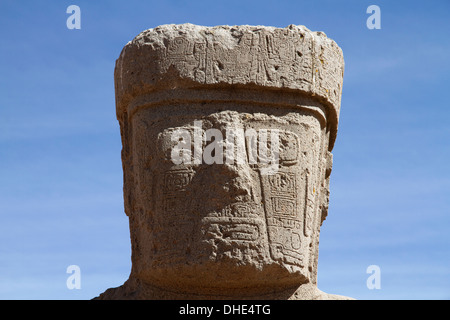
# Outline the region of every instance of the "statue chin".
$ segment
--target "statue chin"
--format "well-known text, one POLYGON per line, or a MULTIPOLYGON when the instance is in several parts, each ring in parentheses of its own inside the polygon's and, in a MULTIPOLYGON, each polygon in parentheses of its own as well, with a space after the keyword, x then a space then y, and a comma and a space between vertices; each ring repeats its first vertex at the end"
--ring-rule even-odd
POLYGON ((321 33, 314 33, 302 26, 290 26, 284 29, 245 26, 205 28, 188 24, 163 26, 145 31, 125 46, 117 62, 115 71, 117 115, 122 131, 125 211, 129 218, 132 249, 132 268, 130 276, 123 286, 106 290, 98 299, 338 299, 345 298, 323 293, 316 286, 320 228, 327 214, 332 157, 331 152, 336 134, 343 73, 342 53, 335 43, 321 33))

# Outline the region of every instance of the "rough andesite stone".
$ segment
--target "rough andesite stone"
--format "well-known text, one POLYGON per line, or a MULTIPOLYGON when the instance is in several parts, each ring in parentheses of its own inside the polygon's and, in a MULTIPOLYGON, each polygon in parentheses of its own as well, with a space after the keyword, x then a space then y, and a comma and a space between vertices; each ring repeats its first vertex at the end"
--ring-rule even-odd
POLYGON ((327 215, 332 157, 331 151, 337 134, 344 65, 342 50, 323 33, 310 31, 303 26, 290 25, 286 28, 255 26, 228 26, 206 27, 184 24, 160 26, 143 32, 125 46, 116 62, 115 74, 116 110, 121 129, 125 211, 129 218, 132 248, 132 268, 129 279, 121 287, 109 289, 95 299, 347 299, 345 297, 323 293, 317 287, 318 250, 320 227, 327 215), (267 172, 266 149, 261 149, 265 144, 276 159, 267 172), (237 155, 223 161, 223 152, 237 155), (174 161, 174 156, 181 156, 181 161, 174 161), (180 151, 179 145, 188 146, 180 151))

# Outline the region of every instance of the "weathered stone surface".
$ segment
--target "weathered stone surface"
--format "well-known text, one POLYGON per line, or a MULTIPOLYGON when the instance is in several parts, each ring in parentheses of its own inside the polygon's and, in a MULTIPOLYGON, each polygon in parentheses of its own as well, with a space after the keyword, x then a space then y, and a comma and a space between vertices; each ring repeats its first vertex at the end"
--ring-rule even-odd
POLYGON ((340 299, 345 297, 326 294, 316 288, 319 237, 320 227, 327 214, 332 156, 331 152, 337 132, 344 64, 341 49, 321 32, 311 32, 305 27, 292 25, 284 29, 259 26, 233 26, 203 27, 186 24, 161 26, 143 32, 125 46, 116 63, 115 76, 117 117, 121 126, 125 209, 130 221, 132 252, 132 268, 129 280, 121 287, 109 289, 100 295, 98 299, 340 299), (278 159, 268 174, 262 149, 252 149, 253 142, 260 146, 266 142, 278 159), (182 140, 193 144, 183 151, 182 163, 174 161, 174 149, 182 140), (243 154, 243 161, 223 159, 221 151, 243 154), (241 144, 232 144, 235 132, 246 132, 241 144), (263 139, 266 132, 277 133, 267 141, 263 139), (208 162, 207 152, 216 162, 208 162), (211 133, 219 144, 213 145, 211 133), (258 162, 251 162, 253 153, 258 162))
POLYGON ((210 28, 188 24, 181 25, 165 25, 144 31, 125 46, 117 62, 115 74, 116 84, 117 112, 119 116, 133 99, 142 94, 149 93, 160 88, 197 87, 202 84, 224 84, 261 86, 268 90, 276 88, 293 89, 295 93, 304 92, 329 107, 328 121, 330 126, 331 136, 331 149, 336 135, 339 114, 344 66, 342 51, 333 40, 327 38, 323 32, 313 32, 302 26, 291 25, 284 29, 260 26, 219 26, 210 28))

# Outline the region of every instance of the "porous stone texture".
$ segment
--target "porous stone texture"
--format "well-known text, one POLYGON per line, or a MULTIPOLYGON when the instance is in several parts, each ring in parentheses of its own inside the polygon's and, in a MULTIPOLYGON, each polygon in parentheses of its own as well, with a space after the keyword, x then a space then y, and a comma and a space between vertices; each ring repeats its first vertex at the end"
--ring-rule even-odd
MULTIPOLYGON (((115 73, 116 111, 121 128, 125 210, 129 218, 132 249, 132 268, 129 279, 120 287, 107 290, 96 299, 347 299, 321 292, 316 285, 320 226, 327 216, 332 156, 331 152, 337 133, 344 65, 342 50, 322 32, 312 32, 303 26, 291 25, 285 28, 257 26, 228 26, 206 27, 184 24, 180 25, 165 25, 144 31, 124 47, 116 63, 115 73), (204 134, 207 130, 217 130, 229 142, 231 129, 256 132, 275 131, 279 134, 279 158, 275 171, 269 174, 263 172, 264 165, 248 161, 251 141, 245 139, 245 162, 206 163, 200 156, 200 163, 195 155, 206 148, 212 138, 204 134), (189 161, 174 163, 172 153, 177 142, 173 134, 180 131, 200 135, 201 140, 188 155, 189 161)), ((261 135, 256 135, 257 144, 262 144, 261 135)))

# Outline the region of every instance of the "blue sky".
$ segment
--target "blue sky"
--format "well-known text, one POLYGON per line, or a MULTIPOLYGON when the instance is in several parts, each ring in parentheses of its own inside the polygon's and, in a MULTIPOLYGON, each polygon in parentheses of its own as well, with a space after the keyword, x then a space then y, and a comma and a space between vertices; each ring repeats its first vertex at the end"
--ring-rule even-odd
POLYGON ((350 1, 233 1, 21 1, 1 0, 0 5, 0 196, 0 299, 90 299, 110 287, 121 285, 128 277, 131 265, 128 221, 123 211, 120 127, 115 117, 113 74, 115 60, 124 45, 142 31, 162 24, 187 22, 206 26, 247 24, 283 27, 292 24, 304 25, 314 31, 323 31, 343 49, 346 64, 339 129, 334 154, 329 215, 322 227, 320 244, 318 285, 321 290, 362 299, 450 299, 450 141, 450 107, 448 86, 450 82, 450 1, 350 1), (81 7, 81 30, 68 30, 66 8, 72 3, 81 7), (373 3, 381 8, 381 30, 368 30, 366 8, 373 3), (66 267, 75 264, 81 268, 81 289, 68 290, 66 267), (379 265, 381 272, 381 288, 369 290, 366 285, 368 265, 379 265))

